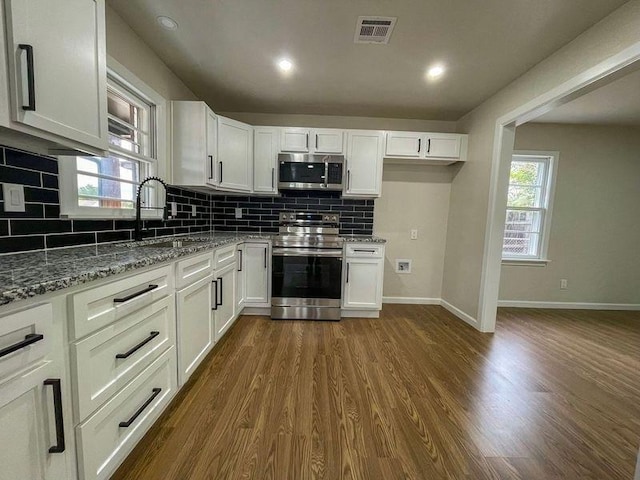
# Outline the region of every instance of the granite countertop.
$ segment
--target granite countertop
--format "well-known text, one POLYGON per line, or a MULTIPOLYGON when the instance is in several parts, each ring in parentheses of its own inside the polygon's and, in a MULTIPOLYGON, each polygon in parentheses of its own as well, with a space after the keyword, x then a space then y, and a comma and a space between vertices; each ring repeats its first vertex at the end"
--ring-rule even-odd
MULTIPOLYGON (((140 242, 123 242, 11 254, 0 256, 0 305, 4 305, 17 301, 133 270, 166 262, 202 251, 210 250, 224 245, 253 239, 260 240, 270 240, 274 234, 214 232, 210 234, 186 235, 153 239, 140 242), (160 247, 156 244, 174 239, 198 241, 181 247, 160 247)), ((383 239, 373 236, 342 236, 346 242, 368 242, 385 243, 383 239)))

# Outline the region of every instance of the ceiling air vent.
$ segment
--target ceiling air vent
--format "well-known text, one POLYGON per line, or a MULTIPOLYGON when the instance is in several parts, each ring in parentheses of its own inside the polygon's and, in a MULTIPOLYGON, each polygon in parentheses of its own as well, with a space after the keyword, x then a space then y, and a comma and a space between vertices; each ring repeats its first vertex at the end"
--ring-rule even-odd
POLYGON ((397 17, 389 17, 363 16, 358 18, 354 40, 355 43, 363 43, 386 44, 388 43, 397 19, 397 17))

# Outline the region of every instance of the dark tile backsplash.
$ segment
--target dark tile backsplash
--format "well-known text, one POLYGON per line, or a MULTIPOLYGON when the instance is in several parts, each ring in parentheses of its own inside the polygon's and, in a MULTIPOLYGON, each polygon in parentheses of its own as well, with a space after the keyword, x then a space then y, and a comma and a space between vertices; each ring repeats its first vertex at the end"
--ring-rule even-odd
POLYGON ((281 197, 241 196, 233 195, 213 196, 212 207, 214 229, 220 231, 259 231, 263 233, 274 233, 278 231, 278 216, 280 212, 285 211, 337 212, 341 214, 340 233, 345 234, 356 234, 371 235, 373 230, 374 208, 374 200, 340 198, 340 192, 323 192, 283 191, 281 197), (241 219, 235 219, 235 208, 242 208, 243 214, 241 219))
MULTIPOLYGON (((58 165, 56 159, 0 146, 0 183, 17 183, 25 185, 26 212, 4 212, 4 201, 0 187, 0 254, 4 253, 91 244, 132 239, 135 221, 131 220, 72 220, 60 218, 58 165)), ((145 238, 175 234, 208 232, 212 230, 222 231, 275 233, 278 229, 278 216, 281 211, 311 211, 318 212, 335 211, 341 214, 340 233, 372 235, 374 210, 374 200, 344 199, 336 192, 284 192, 278 197, 231 195, 209 195, 171 186, 168 191, 167 202, 177 202, 178 212, 176 218, 165 221, 157 220, 145 221, 145 238), (242 208, 242 219, 235 219, 235 208, 242 208), (190 214, 194 204, 197 212, 195 218, 190 214)))

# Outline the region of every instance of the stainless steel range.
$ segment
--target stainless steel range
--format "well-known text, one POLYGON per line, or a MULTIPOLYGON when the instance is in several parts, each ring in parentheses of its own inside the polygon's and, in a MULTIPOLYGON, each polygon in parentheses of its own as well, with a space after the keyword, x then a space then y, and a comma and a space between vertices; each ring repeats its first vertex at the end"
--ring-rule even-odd
POLYGON ((272 265, 272 297, 271 318, 278 319, 333 320, 340 320, 342 265, 342 253, 343 241, 339 236, 339 213, 281 212, 279 234, 273 238, 272 265))

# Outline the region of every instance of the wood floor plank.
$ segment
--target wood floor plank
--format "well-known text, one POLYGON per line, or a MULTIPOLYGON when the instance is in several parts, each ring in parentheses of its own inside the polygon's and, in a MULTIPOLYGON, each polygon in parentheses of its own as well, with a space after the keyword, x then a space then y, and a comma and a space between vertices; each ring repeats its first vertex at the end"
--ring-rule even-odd
POLYGON ((378 480, 412 479, 527 480, 589 479, 626 480, 632 477, 640 438, 640 313, 583 311, 500 309, 496 334, 481 334, 440 307, 425 305, 385 305, 380 319, 345 319, 340 322, 273 321, 265 317, 241 317, 208 357, 112 478, 117 479, 155 480, 218 479, 355 479, 378 480))

